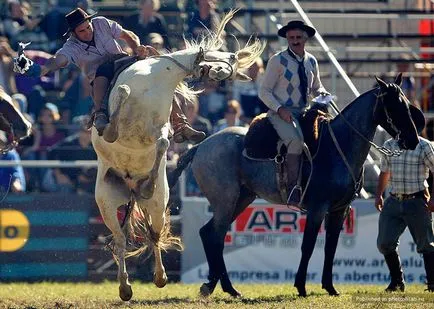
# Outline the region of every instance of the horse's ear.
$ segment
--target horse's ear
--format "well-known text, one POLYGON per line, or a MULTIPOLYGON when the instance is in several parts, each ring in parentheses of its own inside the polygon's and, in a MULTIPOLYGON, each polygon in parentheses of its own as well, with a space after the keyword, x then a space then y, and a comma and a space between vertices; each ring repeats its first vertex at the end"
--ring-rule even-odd
POLYGON ((375 77, 375 78, 381 89, 385 90, 387 87, 387 83, 385 82, 380 78, 376 76, 375 77))
POLYGON ((396 85, 401 86, 402 82, 402 72, 400 72, 396 78, 395 80, 395 84, 398 84, 396 85))
POLYGON ((237 72, 236 75, 235 79, 242 81, 251 81, 252 79, 247 75, 241 72, 237 72))

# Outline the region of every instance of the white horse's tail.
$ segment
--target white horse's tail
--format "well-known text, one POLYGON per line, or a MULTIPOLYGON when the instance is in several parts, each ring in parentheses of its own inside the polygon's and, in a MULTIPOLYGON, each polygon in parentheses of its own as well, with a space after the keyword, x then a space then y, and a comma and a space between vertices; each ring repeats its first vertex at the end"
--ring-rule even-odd
POLYGON ((123 84, 118 86, 116 90, 117 90, 116 95, 114 99, 114 103, 115 109, 110 117, 110 122, 105 129, 103 133, 103 137, 106 142, 111 143, 115 142, 117 139, 119 134, 118 129, 119 114, 121 109, 125 102, 128 98, 131 92, 131 88, 127 85, 123 84))
POLYGON ((126 258, 134 256, 138 256, 146 253, 145 258, 148 258, 153 252, 154 247, 159 247, 161 250, 166 251, 170 249, 174 249, 179 251, 183 251, 183 245, 180 238, 171 234, 170 227, 170 212, 169 208, 166 208, 165 219, 166 217, 165 223, 159 234, 153 230, 151 219, 146 210, 142 210, 135 201, 133 201, 126 230, 124 230, 127 241, 127 248, 126 258))

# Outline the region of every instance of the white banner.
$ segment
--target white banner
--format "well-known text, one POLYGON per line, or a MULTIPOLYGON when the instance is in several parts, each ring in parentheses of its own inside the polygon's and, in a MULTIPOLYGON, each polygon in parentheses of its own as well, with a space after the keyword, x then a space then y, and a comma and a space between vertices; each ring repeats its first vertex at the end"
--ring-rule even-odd
MULTIPOLYGON (((232 225, 226 237, 224 256, 229 276, 234 282, 253 283, 273 283, 294 282, 301 255, 301 245, 306 217, 281 205, 272 205, 259 200, 247 208, 232 225)), ((350 219, 345 221, 341 234, 334 262, 333 279, 335 283, 370 284, 387 284, 390 279, 388 270, 383 258, 376 246, 379 213, 375 209, 373 200, 354 200, 350 219)), ((181 280, 186 283, 203 282, 207 280, 208 266, 198 231, 212 216, 208 202, 200 198, 190 198, 183 202, 182 211, 182 225, 185 250, 182 255, 182 271, 181 280)), ((416 252, 416 247, 407 228, 401 239, 399 250, 407 283, 425 283, 425 272, 422 256, 416 252)), ((307 278, 308 282, 321 282, 324 254, 325 231, 322 226, 314 252, 309 264, 307 278)))

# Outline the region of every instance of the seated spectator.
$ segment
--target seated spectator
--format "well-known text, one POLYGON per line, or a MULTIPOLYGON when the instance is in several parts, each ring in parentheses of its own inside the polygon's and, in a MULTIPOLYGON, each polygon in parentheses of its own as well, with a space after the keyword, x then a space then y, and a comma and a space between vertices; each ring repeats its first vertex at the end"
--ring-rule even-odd
POLYGON ((41 110, 38 119, 38 127, 40 134, 38 146, 37 150, 39 159, 46 160, 47 158, 47 152, 50 147, 56 144, 65 138, 65 133, 58 128, 57 124, 60 119, 60 115, 58 109, 56 105, 52 103, 46 103, 44 107, 41 110))
POLYGON ((38 26, 38 25, 42 18, 32 16, 32 9, 30 4, 25 1, 20 2, 19 0, 8 0, 8 11, 5 20, 3 21, 5 34, 9 39, 14 50, 18 50, 18 42, 32 42, 33 46, 31 47, 37 50, 48 51, 50 50, 50 42, 45 34, 38 26))
MULTIPOLYGON (((188 39, 194 39, 198 40, 203 36, 208 34, 209 30, 215 32, 220 22, 219 14, 215 10, 215 0, 196 0, 197 9, 195 10, 188 16, 186 33, 188 39)), ((227 46, 223 45, 221 49, 225 50, 227 46)))
POLYGON ((263 75, 264 71, 264 67, 262 59, 258 57, 253 65, 247 69, 246 74, 253 80, 245 82, 245 81, 235 80, 233 84, 232 91, 232 97, 240 103, 242 110, 242 114, 240 118, 247 123, 250 123, 253 118, 261 113, 266 112, 268 109, 263 102, 259 99, 258 95, 258 91, 263 75))
POLYGON ((222 130, 228 127, 235 126, 241 126, 246 128, 247 124, 240 120, 241 111, 241 107, 238 101, 234 100, 229 100, 225 109, 224 118, 218 121, 215 126, 214 128, 214 132, 217 132, 222 130))
POLYGON ((158 33, 150 33, 148 36, 149 45, 150 45, 156 49, 159 53, 166 53, 166 49, 164 47, 164 41, 162 36, 158 33))
POLYGON ((5 37, 0 37, 0 86, 8 93, 12 94, 17 92, 17 90, 13 70, 13 58, 16 54, 12 49, 9 43, 9 40, 5 37))
POLYGON ((149 33, 157 33, 161 35, 164 41, 164 48, 170 50, 171 46, 168 37, 168 30, 166 22, 163 16, 157 12, 160 8, 160 0, 139 0, 138 4, 139 12, 126 18, 123 23, 124 28, 132 31, 140 38, 140 42, 144 45, 151 45, 149 38, 149 33))
MULTIPOLYGON (((0 202, 2 201, 5 195, 9 192, 17 193, 26 191, 26 183, 24 173, 22 166, 12 166, 8 167, 0 167, 0 191, 2 195, 0 198, 0 202)), ((20 157, 16 150, 12 149, 3 154, 0 152, 0 161, 11 161, 18 162, 20 161, 20 157)), ((0 130, 0 139, 2 143, 7 143, 7 138, 4 132, 0 130)))
MULTIPOLYGON (((43 188, 50 192, 61 192, 94 193, 97 171, 96 167, 86 168, 88 167, 79 167, 75 168, 54 168, 44 177, 43 188)), ((81 117, 79 133, 68 137, 63 141, 50 148, 48 156, 50 160, 70 161, 83 160, 96 160, 97 156, 93 148, 91 140, 91 131, 87 130, 85 125, 88 120, 88 116, 84 117, 81 117)))

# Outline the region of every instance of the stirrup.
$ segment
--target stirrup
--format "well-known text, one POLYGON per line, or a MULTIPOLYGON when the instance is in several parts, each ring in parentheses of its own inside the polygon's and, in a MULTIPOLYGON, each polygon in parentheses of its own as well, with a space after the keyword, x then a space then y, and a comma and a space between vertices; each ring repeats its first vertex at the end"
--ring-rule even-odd
POLYGON ((302 194, 302 187, 299 185, 295 185, 289 194, 287 201, 287 205, 300 207, 301 200, 302 194))

